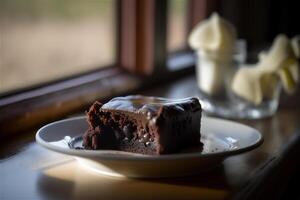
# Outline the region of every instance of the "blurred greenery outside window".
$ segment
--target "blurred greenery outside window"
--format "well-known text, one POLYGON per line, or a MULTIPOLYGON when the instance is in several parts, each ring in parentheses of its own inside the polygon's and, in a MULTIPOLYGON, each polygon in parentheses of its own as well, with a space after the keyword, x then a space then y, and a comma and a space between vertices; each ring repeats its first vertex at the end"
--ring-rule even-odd
POLYGON ((1 0, 0 13, 0 95, 4 93, 36 85, 89 71, 114 64, 116 60, 116 2, 113 0, 90 0, 86 1, 80 0, 1 0))

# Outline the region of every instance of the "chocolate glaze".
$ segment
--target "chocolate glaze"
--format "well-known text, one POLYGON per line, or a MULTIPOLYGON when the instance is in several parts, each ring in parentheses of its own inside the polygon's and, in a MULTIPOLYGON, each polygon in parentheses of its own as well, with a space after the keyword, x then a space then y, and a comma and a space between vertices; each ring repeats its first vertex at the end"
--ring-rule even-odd
POLYGON ((200 140, 200 130, 201 106, 197 98, 190 98, 174 100, 156 97, 150 97, 135 95, 136 96, 118 97, 113 99, 103 105, 99 102, 95 102, 87 114, 90 127, 84 136, 84 147, 88 149, 116 149, 147 154, 160 154, 177 152, 182 148, 201 145, 200 140), (106 136, 109 134, 114 136, 114 138, 106 136), (94 135, 104 135, 101 137, 94 135))
MULTIPOLYGON (((148 114, 149 112, 152 114, 157 114, 158 110, 163 106, 171 106, 179 112, 184 112, 188 110, 188 112, 190 108, 189 106, 193 105, 200 101, 196 98, 174 99, 169 99, 157 97, 149 97, 138 95, 132 95, 130 96, 122 97, 118 97, 114 98, 102 106, 102 109, 108 109, 124 111, 133 112, 144 114, 148 114)), ((201 109, 201 105, 200 108, 198 107, 195 109, 201 109)))

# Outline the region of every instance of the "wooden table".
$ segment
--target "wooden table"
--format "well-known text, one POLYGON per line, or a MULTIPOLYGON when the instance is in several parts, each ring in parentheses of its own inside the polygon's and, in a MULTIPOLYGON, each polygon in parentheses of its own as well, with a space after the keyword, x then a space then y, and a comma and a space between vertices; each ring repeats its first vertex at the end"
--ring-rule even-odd
MULTIPOLYGON (((34 142, 34 133, 25 134, 11 141, 1 142, 0 155, 0 199, 28 199, 32 200, 37 199, 227 199, 231 198, 236 199, 278 199, 283 193, 287 198, 285 191, 295 177, 299 176, 297 170, 300 166, 298 156, 300 152, 300 107, 288 106, 279 109, 276 115, 271 118, 253 121, 240 121, 254 127, 263 133, 264 143, 258 148, 250 152, 228 158, 219 166, 209 172, 192 177, 163 179, 130 179, 109 177, 97 174, 82 167, 71 157, 49 151, 41 147, 34 142)), ((178 98, 195 95, 197 91, 195 79, 191 76, 159 88, 148 90, 141 93, 149 95, 155 95, 178 98)))

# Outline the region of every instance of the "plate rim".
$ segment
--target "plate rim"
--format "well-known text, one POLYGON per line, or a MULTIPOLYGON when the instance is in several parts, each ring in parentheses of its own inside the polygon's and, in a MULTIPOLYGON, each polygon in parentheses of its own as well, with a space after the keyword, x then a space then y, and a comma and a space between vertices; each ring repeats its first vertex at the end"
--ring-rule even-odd
POLYGON ((73 156, 77 157, 98 159, 99 160, 115 160, 138 161, 142 161, 165 160, 191 159, 196 158, 219 157, 224 157, 224 158, 235 155, 250 151, 258 147, 262 144, 264 140, 263 135, 259 131, 252 127, 241 123, 225 119, 219 118, 214 117, 202 116, 201 123, 204 118, 210 120, 222 121, 226 123, 232 123, 237 125, 246 127, 256 133, 258 137, 254 142, 245 147, 240 148, 236 149, 231 149, 227 151, 217 152, 213 152, 202 154, 198 152, 192 153, 171 154, 155 155, 145 155, 141 154, 124 152, 120 151, 110 150, 88 150, 82 149, 78 150, 74 149, 68 149, 56 146, 47 142, 42 139, 40 135, 44 129, 46 129, 51 126, 69 121, 80 120, 86 120, 86 116, 80 116, 76 117, 73 117, 52 122, 48 124, 41 127, 36 133, 35 138, 37 143, 47 149, 56 152, 73 156))

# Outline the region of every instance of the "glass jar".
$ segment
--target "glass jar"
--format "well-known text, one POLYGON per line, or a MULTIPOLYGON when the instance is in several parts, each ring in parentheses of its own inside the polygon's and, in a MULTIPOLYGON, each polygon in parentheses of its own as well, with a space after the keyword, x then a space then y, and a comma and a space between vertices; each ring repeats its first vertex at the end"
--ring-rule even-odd
POLYGON ((268 98, 264 98, 259 104, 254 104, 236 95, 231 88, 232 80, 237 70, 241 67, 248 67, 244 65, 246 60, 246 42, 243 40, 237 40, 235 51, 231 54, 226 54, 211 52, 205 52, 201 51, 197 52, 197 58, 196 74, 199 91, 199 98, 204 111, 209 114, 227 118, 242 119, 257 119, 273 115, 276 112, 278 105, 281 88, 279 81, 272 87, 270 93, 273 95, 268 95, 268 98))

